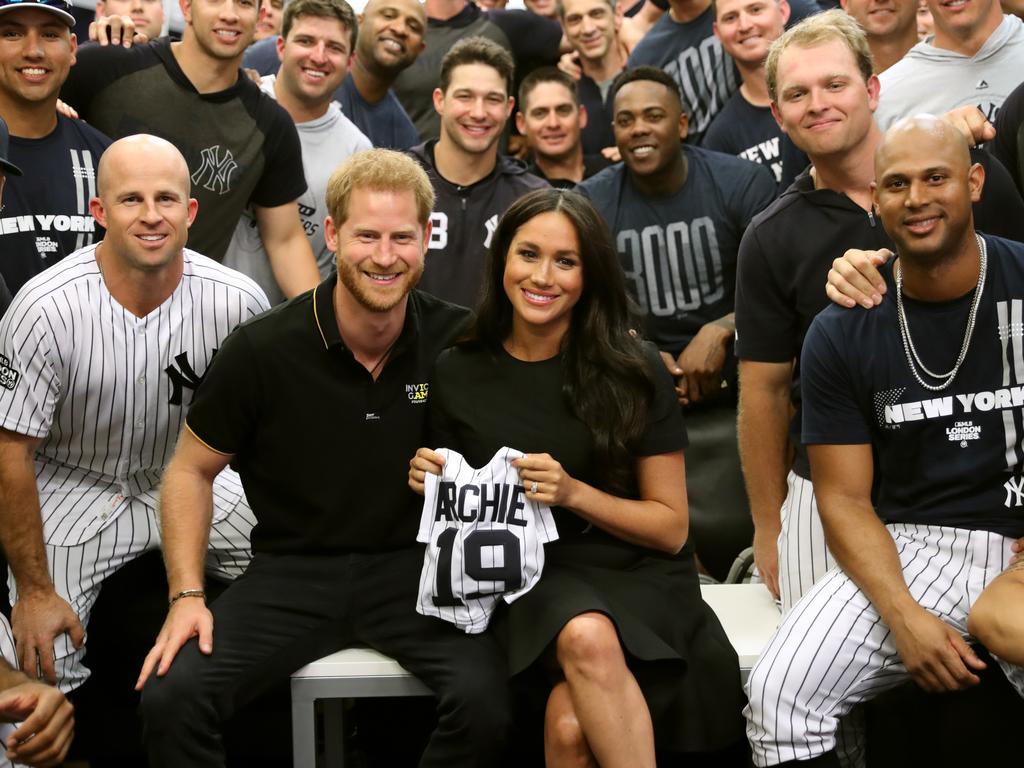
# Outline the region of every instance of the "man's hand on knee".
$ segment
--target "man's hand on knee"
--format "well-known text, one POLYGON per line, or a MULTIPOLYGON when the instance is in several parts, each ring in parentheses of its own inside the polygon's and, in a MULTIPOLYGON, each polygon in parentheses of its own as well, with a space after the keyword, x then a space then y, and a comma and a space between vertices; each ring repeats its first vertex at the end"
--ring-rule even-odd
POLYGON ((73 736, 74 718, 73 708, 61 692, 54 687, 37 682, 26 682, 0 692, 0 719, 14 722, 24 721, 9 737, 7 743, 7 756, 14 762, 35 766, 59 766, 66 755, 73 736))
POLYGON ((930 692, 936 692, 960 690, 977 684, 981 681, 974 672, 984 669, 986 665, 974 652, 958 631, 924 609, 920 608, 891 625, 897 650, 909 673, 919 686, 930 692))
POLYGON ((62 633, 68 633, 75 648, 80 648, 85 638, 85 633, 79 618, 68 602, 52 590, 21 593, 12 609, 12 628, 15 639, 19 661, 24 672, 31 678, 37 677, 40 670, 43 677, 53 685, 57 682, 54 658, 54 639, 62 633))
POLYGON ((146 681, 154 671, 158 677, 165 676, 175 657, 184 644, 193 637, 198 637, 200 652, 209 655, 213 651, 213 618, 203 599, 187 598, 178 601, 171 606, 168 615, 152 649, 146 658, 134 689, 141 691, 146 681))

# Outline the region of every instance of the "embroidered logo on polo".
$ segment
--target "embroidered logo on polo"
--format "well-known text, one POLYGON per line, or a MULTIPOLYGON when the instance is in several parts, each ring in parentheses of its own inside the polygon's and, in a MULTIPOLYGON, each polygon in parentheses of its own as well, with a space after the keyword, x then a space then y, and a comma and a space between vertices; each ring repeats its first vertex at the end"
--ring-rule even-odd
POLYGON ((18 371, 13 368, 9 359, 5 355, 0 355, 0 385, 9 390, 13 390, 17 383, 20 375, 18 371))
POLYGON ((421 404, 427 402, 429 391, 429 383, 421 383, 419 384, 409 384, 405 385, 405 391, 409 400, 414 403, 421 404))

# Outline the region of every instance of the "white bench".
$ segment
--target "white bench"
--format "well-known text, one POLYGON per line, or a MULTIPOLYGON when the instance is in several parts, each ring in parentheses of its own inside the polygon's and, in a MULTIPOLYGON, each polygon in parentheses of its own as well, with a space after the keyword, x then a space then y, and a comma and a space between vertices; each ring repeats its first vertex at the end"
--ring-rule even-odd
MULTIPOLYGON (((342 766, 344 750, 340 700, 350 698, 431 695, 429 690, 395 661, 376 651, 363 648, 350 648, 327 656, 300 669, 291 676, 291 688, 294 768, 314 768, 316 764, 316 731, 315 702, 323 699, 325 708, 324 748, 325 762, 331 766, 342 766)), ((779 610, 765 587, 760 584, 738 584, 734 585, 705 585, 701 587, 703 600, 714 610, 739 657, 741 675, 744 680, 778 624, 779 610)))

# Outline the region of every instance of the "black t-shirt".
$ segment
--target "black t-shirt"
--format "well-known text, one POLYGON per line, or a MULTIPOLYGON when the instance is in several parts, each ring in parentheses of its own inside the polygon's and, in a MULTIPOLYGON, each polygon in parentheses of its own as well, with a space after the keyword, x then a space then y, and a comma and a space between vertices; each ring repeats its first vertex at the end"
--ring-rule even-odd
MULTIPOLYGON (((768 208, 754 219, 744 235, 739 249, 736 292, 736 354, 739 359, 772 363, 787 363, 799 357, 805 334, 814 316, 829 304, 824 288, 832 262, 850 248, 870 249, 893 248, 893 243, 877 218, 842 194, 826 189, 815 189, 810 174, 806 171, 768 208)), ((983 150, 972 150, 972 159, 986 167, 986 181, 981 201, 973 206, 976 228, 1016 240, 1024 240, 1024 208, 1005 169, 983 150)), ((793 403, 797 410, 790 431, 797 453, 793 470, 808 479, 809 469, 800 440, 800 405, 799 364, 794 371, 793 403)))
MULTIPOLYGON (((613 164, 600 153, 595 155, 584 155, 583 161, 584 166, 583 181, 589 178, 613 164)), ((536 162, 531 162, 529 169, 530 173, 547 182, 553 187, 563 189, 571 189, 575 187, 577 182, 567 179, 547 177, 536 164, 536 162)))
POLYGON ((103 232, 89 212, 89 201, 96 193, 96 171, 100 157, 111 140, 87 123, 58 116, 56 128, 44 138, 30 139, 10 136, 9 160, 23 170, 23 176, 7 176, 3 199, 4 207, 0 219, 0 272, 12 293, 16 293, 27 280, 71 253, 102 238, 103 232))
MULTIPOLYGON (((924 389, 911 374, 901 337, 894 298, 871 310, 829 307, 816 318, 807 335, 802 355, 803 406, 803 439, 806 444, 872 444, 876 452, 876 509, 884 522, 922 524, 991 531, 1016 538, 1024 535, 1024 441, 1024 360, 1021 356, 1024 294, 1024 245, 987 236, 989 259, 987 277, 968 354, 951 387, 937 392, 924 389)), ((932 303, 904 300, 914 347, 930 370, 949 371, 957 359, 973 297, 974 291, 952 302, 932 303)), ((896 292, 889 265, 883 270, 893 298, 896 292)))
POLYGON ((630 290, 648 317, 648 335, 660 348, 677 356, 702 326, 733 311, 737 251, 743 232, 752 218, 775 198, 775 183, 768 169, 748 161, 685 145, 688 168, 687 179, 678 193, 658 199, 644 197, 634 186, 623 163, 615 165, 577 186, 577 190, 591 199, 608 224, 614 236, 630 290))
MULTIPOLYGON (((573 414, 562 391, 563 363, 560 355, 541 362, 523 362, 503 351, 493 352, 479 344, 455 346, 440 355, 431 384, 429 445, 457 449, 473 467, 484 467, 501 447, 507 446, 526 453, 548 453, 558 461, 570 476, 601 489, 608 489, 596 466, 593 437, 588 427, 573 414)), ((653 346, 645 344, 648 363, 656 383, 654 400, 650 403, 646 430, 631 450, 636 457, 674 452, 686 447, 686 434, 671 378, 653 346)), ((561 543, 586 530, 587 522, 569 511, 553 509, 561 543)))
MULTIPOLYGON (((753 105, 738 90, 729 100, 707 130, 702 143, 704 148, 737 156, 767 166, 772 172, 778 185, 782 183, 785 142, 785 136, 768 106, 761 107, 753 105)), ((807 156, 793 147, 803 158, 801 169, 809 164, 807 156)))
POLYGON ((611 105, 607 103, 598 83, 586 75, 582 75, 577 84, 578 95, 580 103, 587 111, 587 124, 581 131, 581 142, 585 154, 599 154, 602 149, 616 145, 612 123, 612 110, 611 105))
POLYGON ((242 211, 250 203, 264 207, 276 207, 296 200, 306 190, 298 135, 290 115, 240 71, 236 84, 221 92, 200 95, 176 62, 169 39, 164 38, 128 50, 117 46, 90 46, 80 51, 78 59, 62 89, 61 98, 76 109, 82 118, 115 140, 136 133, 151 133, 170 141, 184 154, 192 175, 192 195, 199 200, 199 213, 189 232, 188 247, 216 260, 222 259, 242 211))
POLYGON ((408 461, 423 443, 430 386, 427 379, 439 352, 455 340, 469 322, 469 311, 415 291, 410 295, 405 326, 377 380, 354 358, 340 337, 333 305, 334 274, 316 288, 239 327, 222 345, 197 391, 187 418, 188 429, 211 448, 231 455, 258 523, 252 533, 252 551, 276 553, 326 553, 387 550, 415 544, 420 500, 407 486, 408 461))
POLYGON ((991 153, 1007 168, 1013 178, 1019 192, 1024 196, 1024 82, 1010 93, 995 117, 996 138, 990 144, 991 153))

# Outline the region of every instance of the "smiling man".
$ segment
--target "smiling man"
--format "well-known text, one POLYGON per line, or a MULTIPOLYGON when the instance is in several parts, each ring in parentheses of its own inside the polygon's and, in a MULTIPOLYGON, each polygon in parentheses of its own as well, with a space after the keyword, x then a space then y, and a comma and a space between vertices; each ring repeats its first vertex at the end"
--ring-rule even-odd
MULTIPOLYGON (((34 678, 38 671, 67 692, 80 686, 90 673, 83 664, 85 629, 103 582, 119 568, 160 545, 157 510, 157 490, 193 395, 216 351, 232 327, 268 309, 266 298, 251 280, 184 247, 196 210, 184 157, 165 140, 139 134, 113 143, 98 165, 98 195, 90 201, 90 211, 107 232, 101 242, 79 250, 25 284, 0 324, 0 354, 4 362, 4 387, 0 388, 0 496, 0 540, 14 576, 12 623, 22 668, 34 678)), ((230 469, 214 480, 217 489, 209 568, 229 580, 240 574, 249 560, 249 534, 253 521, 236 475, 230 469)))
POLYGON ((479 297, 487 253, 498 219, 513 201, 526 192, 543 186, 547 183, 527 172, 525 164, 498 153, 498 144, 514 103, 511 92, 514 68, 510 53, 487 38, 473 37, 459 41, 443 58, 439 87, 433 93, 434 106, 441 120, 440 138, 415 147, 410 153, 424 166, 435 190, 437 200, 431 217, 430 266, 421 288, 462 306, 475 306, 479 297))
MULTIPOLYGON (((277 74, 263 77, 260 89, 275 99, 295 121, 301 143, 304 172, 309 187, 298 199, 299 214, 322 278, 333 269, 333 255, 326 242, 322 224, 324 215, 328 181, 333 170, 353 153, 371 148, 371 142, 342 112, 332 95, 348 72, 356 30, 355 14, 345 0, 292 0, 285 11, 281 37, 276 38, 281 65, 277 74)), ((250 209, 240 219, 223 263, 251 276, 264 290, 274 305, 285 298, 276 281, 258 229, 258 220, 250 209)))
MULTIPOLYGON (((750 531, 735 439, 735 360, 732 354, 736 254, 743 232, 752 217, 774 199, 776 185, 768 169, 751 162, 683 144, 689 125, 676 81, 664 71, 649 66, 623 72, 612 87, 615 136, 623 161, 584 181, 577 190, 591 198, 612 231, 631 293, 645 314, 647 337, 657 344, 669 370, 676 380, 679 399, 688 405, 687 424, 692 450, 688 456, 686 476, 693 532, 698 556, 702 558, 702 535, 714 538, 720 528, 713 521, 726 515, 740 523, 737 538, 749 543, 750 531)), ((714 573, 724 576, 730 563, 707 563, 714 573)))
MULTIPOLYGON (((764 72, 764 64, 770 44, 781 35, 791 12, 787 0, 718 0, 715 4, 714 33, 737 66, 742 82, 738 91, 731 96, 706 133, 702 147, 739 156, 767 166, 773 173, 777 182, 781 182, 783 170, 783 152, 792 150, 792 145, 783 140, 783 134, 771 112, 764 72)), ((794 154, 792 160, 795 167, 806 167, 806 158, 794 154)))
POLYGON ((187 25, 180 43, 165 38, 128 49, 117 46, 92 46, 82 51, 60 94, 87 121, 115 138, 144 131, 167 139, 180 150, 187 160, 201 212, 189 235, 189 247, 222 261, 241 213, 251 205, 278 285, 287 297, 315 287, 320 277, 299 216, 296 200, 307 188, 302 174, 301 149, 292 119, 238 69, 247 45, 251 42, 257 14, 256 0, 180 0, 187 25))
MULTIPOLYGON (((418 0, 370 0, 358 18, 359 32, 351 68, 334 95, 344 113, 371 141, 375 147, 405 150, 421 142, 416 128, 392 89, 392 85, 402 72, 413 64, 424 50, 427 20, 425 8, 418 0)), ((276 73, 280 65, 275 37, 255 43, 246 52, 242 64, 265 76, 276 73)))
POLYGON ((438 354, 462 334, 470 313, 414 289, 424 264, 434 192, 422 168, 406 154, 376 149, 354 155, 336 170, 329 185, 326 236, 337 256, 337 271, 313 291, 238 329, 223 345, 190 411, 165 486, 162 518, 168 544, 164 552, 173 599, 166 622, 140 676, 146 739, 153 768, 224 767, 221 726, 239 706, 323 654, 350 645, 367 645, 393 657, 437 694, 438 725, 420 765, 486 768, 501 764, 508 723, 507 671, 502 652, 490 634, 468 635, 447 622, 418 614, 415 609, 423 551, 415 541, 420 500, 406 485, 409 460, 423 441, 429 376, 438 354), (208 609, 201 598, 202 572, 196 566, 210 523, 211 478, 230 462, 237 466, 259 522, 253 541, 254 562, 244 578, 233 585, 208 609), (303 450, 296 450, 296 424, 303 425, 303 450))
POLYGON ((520 107, 516 115, 517 128, 525 138, 532 157, 531 171, 555 187, 570 188, 608 166, 610 162, 601 154, 584 155, 581 133, 588 123, 589 116, 586 110, 579 102, 575 82, 566 74, 553 67, 545 67, 533 71, 524 79, 519 89, 520 107))
POLYGON ((976 105, 989 120, 993 121, 1002 104, 1024 76, 1024 22, 1012 15, 1004 15, 999 0, 928 0, 934 22, 935 37, 916 44, 900 61, 881 74, 881 96, 876 118, 883 130, 902 117, 924 112, 939 114, 966 105, 976 105))
POLYGON ((0 4, 0 111, 11 133, 9 160, 25 173, 7 178, 3 212, 0 216, 0 273, 13 294, 30 278, 70 253, 93 242, 98 231, 87 205, 95 189, 95 168, 110 139, 90 125, 58 115, 56 107, 59 92, 75 59, 77 48, 69 2, 0 4))
MULTIPOLYGON (((1020 494, 1008 489, 1021 487, 1020 414, 1011 404, 1008 385, 1021 380, 1020 361, 1010 350, 1018 341, 1007 329, 1007 319, 1024 297, 1024 245, 975 232, 971 206, 981 198, 986 173, 971 160, 965 138, 945 121, 925 115, 901 121, 888 131, 875 153, 873 200, 884 228, 894 241, 899 259, 883 269, 894 299, 872 310, 830 307, 816 317, 807 334, 801 358, 802 434, 810 455, 815 490, 833 554, 841 567, 830 570, 789 612, 748 677, 748 731, 755 766, 839 766, 835 752, 837 723, 852 707, 910 679, 930 692, 961 690, 977 684, 984 666, 966 639, 968 613, 982 591, 1010 564, 1015 540, 1024 533, 1020 494)), ((1024 668, 997 658, 1010 683, 1024 696, 1024 668)), ((990 752, 978 764, 993 764, 990 752)))
POLYGON ((581 73, 577 86, 580 102, 588 114, 588 121, 583 130, 583 148, 586 153, 595 154, 608 147, 614 146, 611 109, 606 102, 612 83, 624 67, 625 60, 618 33, 623 19, 614 0, 561 0, 558 5, 565 36, 572 49, 578 54, 581 73))
MULTIPOLYGON (((871 206, 872 158, 882 136, 872 116, 878 104, 879 85, 864 31, 852 17, 836 9, 805 20, 774 42, 766 63, 766 78, 775 118, 794 143, 808 155, 812 164, 768 209, 754 219, 743 238, 739 253, 736 295, 737 356, 740 360, 740 445, 755 530, 754 553, 757 566, 769 588, 787 611, 833 563, 827 552, 810 479, 810 471, 799 431, 800 398, 799 371, 795 364, 812 318, 828 304, 823 288, 830 264, 849 248, 885 248, 892 244, 871 206)), ((1024 238, 1020 220, 1024 207, 1006 170, 980 150, 973 157, 984 164, 989 177, 985 197, 974 208, 978 228, 1014 239, 1024 238)))

